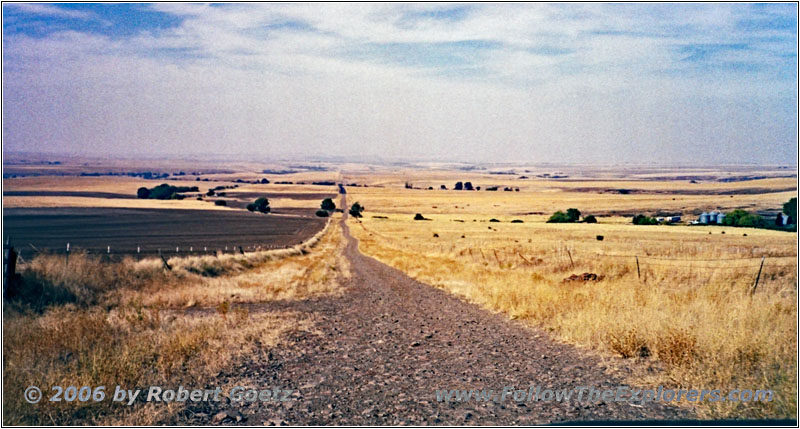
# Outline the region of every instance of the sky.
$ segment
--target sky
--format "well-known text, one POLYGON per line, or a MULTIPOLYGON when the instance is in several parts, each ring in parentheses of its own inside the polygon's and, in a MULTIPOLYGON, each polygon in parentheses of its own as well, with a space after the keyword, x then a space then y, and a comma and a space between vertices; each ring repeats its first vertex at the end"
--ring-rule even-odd
POLYGON ((797 4, 695 3, 539 3, 533 4, 383 3, 197 4, 191 3, 107 4, 3 3, 2 72, 3 150, 134 157, 143 156, 210 155, 267 159, 339 157, 356 161, 369 158, 488 162, 714 165, 746 163, 796 165, 798 152, 797 4))

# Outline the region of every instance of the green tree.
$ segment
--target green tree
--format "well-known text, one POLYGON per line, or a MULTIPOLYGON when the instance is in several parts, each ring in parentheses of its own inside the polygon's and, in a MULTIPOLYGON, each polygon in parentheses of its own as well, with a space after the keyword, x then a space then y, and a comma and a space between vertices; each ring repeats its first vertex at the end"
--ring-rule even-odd
POLYGON ((580 218, 581 213, 578 209, 574 208, 569 208, 566 213, 567 217, 569 218, 571 222, 575 222, 579 220, 580 218))
POLYGON ((597 221, 596 217, 592 215, 587 215, 589 216, 585 216, 583 220, 585 224, 586 223, 597 223, 597 221))
POLYGON ((254 207, 254 211, 257 211, 263 213, 269 213, 270 211, 269 203, 268 199, 264 197, 260 197, 253 202, 254 207))
POLYGON ((783 213, 790 217, 789 223, 797 223, 797 198, 795 197, 789 200, 788 202, 784 203, 783 208, 783 213))
POLYGON ((571 222, 570 217, 562 211, 558 211, 552 215, 547 221, 547 223, 567 223, 571 222))
POLYGON ((355 202, 351 207, 349 211, 350 215, 356 218, 358 218, 362 217, 362 212, 364 211, 364 207, 362 206, 357 202, 355 202))
POLYGON ((324 210, 328 211, 332 211, 336 209, 336 205, 335 204, 331 198, 327 198, 322 201, 321 205, 321 209, 324 210))
POLYGON ((140 187, 137 191, 137 198, 141 199, 145 199, 149 198, 150 192, 149 188, 144 187, 140 187))

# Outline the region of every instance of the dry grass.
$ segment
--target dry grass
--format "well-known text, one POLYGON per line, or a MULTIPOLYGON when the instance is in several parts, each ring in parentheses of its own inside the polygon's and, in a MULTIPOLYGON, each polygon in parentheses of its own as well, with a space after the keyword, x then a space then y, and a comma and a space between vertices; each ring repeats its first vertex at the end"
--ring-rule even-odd
POLYGON ((245 305, 277 299, 303 299, 322 294, 339 293, 337 278, 349 275, 348 265, 337 258, 336 251, 343 242, 339 225, 331 223, 327 228, 302 245, 293 248, 234 256, 170 259, 171 271, 164 270, 161 261, 149 260, 106 264, 85 255, 71 255, 69 271, 64 270, 63 257, 40 256, 21 268, 25 281, 35 285, 32 290, 24 290, 21 298, 3 307, 4 424, 122 424, 151 425, 164 421, 180 409, 178 405, 142 404, 132 407, 111 404, 108 400, 98 403, 52 403, 45 400, 34 406, 23 401, 22 393, 28 385, 41 386, 47 398, 49 385, 106 386, 107 394, 119 385, 127 389, 145 388, 154 385, 213 388, 216 375, 253 352, 275 346, 287 330, 313 330, 313 320, 297 313, 261 311, 251 314, 245 305), (206 308, 186 310, 187 306, 202 306, 206 308), (273 275, 269 272, 279 267, 281 271, 273 275))
MULTIPOLYGON (((508 212, 517 209, 501 205, 479 217, 460 214, 434 214, 401 198, 387 207, 360 191, 349 197, 368 206, 361 223, 351 222, 350 230, 360 241, 360 250, 425 282, 457 294, 485 307, 545 328, 562 340, 606 353, 639 360, 642 364, 657 367, 656 375, 640 375, 632 382, 649 385, 661 384, 700 389, 774 389, 777 400, 768 404, 701 403, 696 410, 704 417, 792 417, 796 414, 797 328, 796 234, 774 231, 712 227, 659 226, 645 227, 614 223, 556 225, 540 222, 510 223, 508 212), (739 258, 767 256, 757 294, 749 296, 760 260, 701 261, 705 259, 739 258), (563 282, 568 275, 590 272, 603 276, 599 282, 563 282), (413 214, 396 214, 406 208, 422 213, 433 221, 412 221, 413 214), (641 281, 633 256, 639 254, 641 281), (490 217, 501 219, 501 223, 487 222, 490 217), (598 241, 595 235, 604 235, 604 241, 598 241)), ((472 195, 461 200, 458 206, 477 205, 472 195)))

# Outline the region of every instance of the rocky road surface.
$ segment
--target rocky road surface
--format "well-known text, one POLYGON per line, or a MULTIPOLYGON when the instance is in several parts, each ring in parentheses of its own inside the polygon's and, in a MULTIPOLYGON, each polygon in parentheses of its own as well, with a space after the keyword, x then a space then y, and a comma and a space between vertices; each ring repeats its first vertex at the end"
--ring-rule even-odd
POLYGON ((527 390, 530 385, 554 388, 592 386, 596 389, 617 389, 623 382, 604 371, 599 359, 577 349, 554 341, 547 334, 465 302, 443 291, 411 279, 401 272, 361 254, 345 224, 344 229, 348 242, 345 252, 350 262, 352 277, 345 282, 346 292, 340 297, 325 297, 299 302, 279 302, 265 305, 266 309, 291 310, 312 313, 319 322, 317 334, 297 330, 290 335, 283 348, 262 351, 231 372, 220 375, 220 383, 247 384, 260 389, 279 388, 293 390, 288 401, 230 403, 226 401, 191 405, 172 423, 187 424, 296 425, 524 425, 564 422, 654 420, 682 420, 692 417, 687 410, 658 403, 596 402, 515 402, 510 397, 502 402, 437 402, 436 389, 493 389, 499 394, 506 385, 527 390))

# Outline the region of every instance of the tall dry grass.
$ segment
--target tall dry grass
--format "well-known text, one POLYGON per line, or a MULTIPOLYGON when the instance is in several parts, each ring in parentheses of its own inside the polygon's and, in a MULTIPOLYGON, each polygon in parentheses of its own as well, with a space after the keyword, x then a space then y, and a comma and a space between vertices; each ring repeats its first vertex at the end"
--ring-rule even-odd
POLYGON ((180 410, 180 405, 145 404, 129 407, 111 403, 108 399, 100 403, 50 402, 45 399, 34 406, 25 402, 21 393, 30 385, 40 386, 47 399, 50 386, 106 386, 106 395, 112 394, 115 386, 131 389, 160 385, 171 387, 213 388, 216 375, 251 353, 275 346, 287 330, 312 330, 314 321, 308 316, 290 312, 259 311, 252 314, 245 305, 277 299, 303 299, 325 293, 338 293, 338 279, 349 274, 346 263, 339 260, 336 251, 343 242, 339 224, 329 224, 323 231, 296 248, 232 256, 169 259, 171 270, 166 270, 160 260, 125 261, 108 264, 87 255, 71 255, 67 270, 63 256, 42 255, 20 267, 23 284, 16 298, 3 305, 3 386, 4 424, 126 424, 147 425, 161 423, 180 410), (284 276, 266 274, 277 267, 284 267, 284 276))
POLYGON ((797 292, 795 245, 796 235, 772 231, 744 230, 728 228, 644 227, 629 225, 552 225, 540 223, 490 223, 483 219, 473 222, 451 215, 432 216, 432 222, 413 221, 411 215, 387 214, 388 219, 364 218, 362 223, 353 223, 350 230, 359 240, 362 251, 420 280, 462 296, 485 307, 545 328, 564 341, 636 361, 638 367, 656 371, 640 371, 633 382, 655 386, 659 384, 698 389, 774 389, 775 401, 768 403, 703 402, 697 405, 699 415, 710 418, 771 417, 792 417, 796 414, 797 292), (596 273, 603 278, 598 282, 564 281, 570 274, 596 273), (760 260, 741 257, 767 257, 756 294, 750 295, 760 260), (640 255, 638 273, 634 255, 640 255), (605 235, 602 242, 595 235, 605 235))

